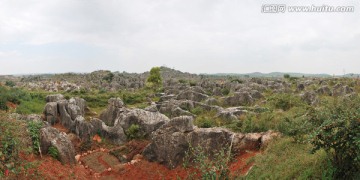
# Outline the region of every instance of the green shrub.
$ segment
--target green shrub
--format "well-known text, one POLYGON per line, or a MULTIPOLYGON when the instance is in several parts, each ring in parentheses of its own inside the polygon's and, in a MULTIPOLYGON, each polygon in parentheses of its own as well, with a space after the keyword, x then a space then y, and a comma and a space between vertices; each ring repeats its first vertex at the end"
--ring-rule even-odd
POLYGON ((275 94, 268 98, 268 101, 273 108, 277 109, 281 109, 285 111, 286 111, 293 107, 297 106, 305 106, 305 104, 301 101, 300 97, 288 93, 284 94, 286 93, 282 94, 275 94))
POLYGON ((196 86, 198 84, 195 82, 191 81, 189 82, 190 86, 196 86))
POLYGON ((53 146, 50 146, 48 150, 48 154, 55 159, 59 160, 59 152, 57 148, 53 146))
POLYGON ((204 109, 202 107, 198 106, 198 107, 191 109, 190 112, 196 115, 200 115, 200 114, 204 113, 204 109))
POLYGON ((4 110, 7 111, 8 109, 8 107, 6 103, 7 103, 7 101, 6 97, 0 96, 0 110, 4 110))
POLYGON ((323 176, 323 172, 328 169, 327 162, 327 157, 325 151, 320 151, 314 154, 309 153, 312 147, 311 145, 307 144, 301 144, 297 143, 291 138, 286 137, 273 140, 265 150, 260 154, 255 157, 255 164, 246 177, 246 179, 254 180, 261 179, 319 179, 323 176))
POLYGON ((359 176, 360 168, 360 98, 356 98, 352 100, 343 99, 333 104, 329 107, 330 112, 327 114, 323 114, 328 118, 323 123, 312 135, 311 142, 314 146, 313 152, 323 149, 327 152, 332 159, 332 163, 336 170, 335 173, 335 178, 340 178, 351 179, 359 176))
POLYGON ((146 101, 146 94, 140 93, 127 93, 123 94, 123 100, 125 104, 130 105, 131 105, 144 102, 146 101))
POLYGON ((228 163, 230 160, 230 152, 225 149, 221 149, 220 151, 214 153, 214 154, 213 158, 210 158, 203 148, 201 146, 195 147, 195 148, 190 145, 189 151, 185 152, 184 163, 183 165, 186 169, 191 164, 192 164, 194 168, 198 170, 202 179, 213 179, 211 180, 220 179, 229 179, 229 174, 230 170, 228 168, 228 163))
POLYGON ((7 81, 6 80, 5 85, 9 87, 14 87, 16 85, 15 82, 11 81, 7 81))
POLYGON ((110 72, 102 79, 110 83, 111 82, 112 82, 114 75, 112 72, 110 72))
POLYGON ((201 128, 208 128, 215 127, 216 125, 216 123, 211 119, 207 117, 200 117, 196 119, 195 124, 196 125, 201 128))
POLYGON ((221 93, 225 96, 229 95, 230 91, 230 89, 226 88, 222 88, 221 93))
POLYGON ((179 81, 178 79, 179 83, 184 84, 188 83, 188 81, 183 79, 179 79, 179 81))
POLYGON ((147 79, 148 86, 151 88, 155 88, 156 89, 162 87, 162 79, 160 71, 161 70, 160 67, 154 67, 152 68, 151 68, 149 77, 147 79))
POLYGON ((28 128, 32 142, 32 147, 33 151, 38 153, 39 152, 40 144, 40 129, 42 128, 43 124, 41 121, 29 121, 28 124, 28 128))
POLYGON ((140 126, 136 124, 133 124, 127 129, 125 135, 126 133, 127 138, 131 140, 132 139, 138 139, 142 138, 142 135, 140 133, 140 126))

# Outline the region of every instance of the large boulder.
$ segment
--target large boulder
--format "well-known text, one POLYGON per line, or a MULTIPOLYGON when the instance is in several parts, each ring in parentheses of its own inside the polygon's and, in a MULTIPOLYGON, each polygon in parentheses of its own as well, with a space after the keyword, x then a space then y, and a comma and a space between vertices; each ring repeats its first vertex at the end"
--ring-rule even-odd
POLYGON ((318 103, 318 99, 315 93, 313 92, 307 91, 309 92, 306 92, 300 95, 301 99, 307 103, 307 104, 312 105, 316 105, 314 104, 318 103))
POLYGON ((233 96, 230 96, 224 99, 224 104, 228 106, 242 106, 251 105, 254 101, 250 93, 246 92, 235 92, 233 96))
POLYGON ((177 99, 180 100, 184 100, 184 99, 198 102, 202 101, 208 98, 209 96, 205 94, 197 92, 190 90, 186 90, 188 91, 184 91, 179 94, 178 93, 177 99))
POLYGON ((343 86, 342 86, 339 84, 338 84, 334 86, 333 91, 333 96, 343 96, 349 94, 351 94, 354 90, 348 86, 347 85, 343 86))
POLYGON ((100 119, 105 122, 105 124, 109 126, 113 126, 120 112, 121 114, 124 110, 124 105, 123 101, 119 98, 110 98, 108 101, 108 106, 106 110, 100 114, 100 119))
POLYGON ((151 161, 156 161, 163 164, 169 168, 175 168, 182 160, 185 155, 185 152, 189 149, 189 145, 186 134, 193 129, 193 118, 190 116, 184 116, 178 117, 173 119, 168 123, 164 125, 152 134, 152 143, 147 146, 143 152, 144 157, 151 161))
POLYGON ((118 119, 117 120, 123 129, 126 130, 132 125, 134 124, 139 125, 140 129, 139 131, 139 135, 143 136, 147 136, 164 124, 169 121, 168 117, 158 112, 153 112, 147 111, 140 109, 134 109, 127 112, 120 114, 118 119))
POLYGON ((76 131, 75 130, 75 119, 72 119, 72 118, 68 111, 68 101, 66 100, 61 100, 59 101, 58 102, 58 107, 60 118, 60 122, 61 124, 72 132, 76 131))
POLYGON ((332 95, 332 93, 329 87, 327 86, 321 86, 320 88, 316 90, 317 93, 321 95, 325 95, 330 96, 332 95))
POLYGON ((63 95, 61 94, 51 94, 53 95, 48 95, 46 98, 46 102, 58 102, 56 101, 64 100, 65 99, 63 95))
POLYGON ((229 107, 231 108, 222 109, 224 108, 219 109, 217 113, 217 117, 219 117, 226 120, 236 120, 242 115, 246 114, 247 112, 248 111, 243 109, 245 108, 241 107, 229 107))
POLYGON ((71 142, 68 138, 66 134, 66 133, 61 132, 54 128, 50 126, 46 126, 48 127, 41 128, 40 131, 40 142, 41 152, 45 154, 46 153, 48 153, 50 147, 52 146, 56 148, 58 150, 59 154, 59 160, 64 164, 74 164, 76 163, 75 158, 75 150, 71 142))
POLYGON ((72 97, 69 101, 69 104, 73 104, 79 107, 78 110, 77 114, 82 116, 86 116, 85 115, 86 101, 84 99, 77 97, 73 98, 72 97))
POLYGON ((83 116, 78 116, 75 120, 75 133, 81 140, 85 141, 89 141, 94 134, 95 134, 94 130, 94 126, 89 122, 86 121, 83 116))
POLYGON ((195 148, 199 147, 212 159, 214 154, 222 150, 231 150, 232 153, 240 153, 247 150, 252 150, 261 148, 263 144, 267 145, 274 136, 275 133, 271 131, 264 133, 248 133, 250 134, 235 133, 223 128, 198 128, 193 125, 193 117, 189 116, 181 116, 173 119, 152 133, 151 138, 151 143, 144 149, 143 153, 144 157, 150 161, 156 161, 164 165, 169 168, 174 168, 182 162, 186 152, 190 150, 190 146, 195 148))
POLYGON ((57 102, 48 102, 45 106, 44 110, 45 120, 49 123, 53 125, 54 124, 57 122, 58 114, 58 107, 57 102))

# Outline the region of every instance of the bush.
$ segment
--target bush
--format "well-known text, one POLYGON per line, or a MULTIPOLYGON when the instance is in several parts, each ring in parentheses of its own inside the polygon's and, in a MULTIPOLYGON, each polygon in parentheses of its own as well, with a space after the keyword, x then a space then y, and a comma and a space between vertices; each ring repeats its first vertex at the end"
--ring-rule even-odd
POLYGON ((59 152, 57 148, 53 146, 50 146, 48 150, 48 154, 55 159, 59 160, 59 152))
POLYGON ((140 126, 136 124, 132 124, 126 131, 126 133, 125 133, 128 139, 132 140, 133 139, 138 139, 142 138, 142 135, 140 133, 140 126))
POLYGON ((150 70, 150 74, 147 80, 148 86, 152 88, 152 87, 156 88, 156 89, 161 87, 162 85, 162 80, 160 72, 160 67, 154 67, 150 70))
POLYGON ((40 129, 42 128, 43 124, 41 121, 32 121, 28 122, 28 128, 32 142, 32 148, 34 152, 39 152, 40 144, 40 129))
POLYGON ((227 88, 223 88, 221 91, 222 94, 226 96, 230 93, 230 90, 227 88))
POLYGON ((210 128, 216 126, 215 122, 209 118, 204 117, 200 117, 196 119, 196 123, 195 124, 201 128, 210 128))
POLYGON ((13 87, 16 85, 15 82, 11 81, 6 81, 5 84, 6 86, 13 87))
POLYGON ((318 128, 316 130, 312 135, 311 142, 314 146, 313 151, 315 152, 321 149, 324 149, 332 159, 332 163, 335 168, 335 178, 341 178, 350 179, 354 178, 359 177, 360 167, 360 98, 356 98, 352 100, 341 99, 340 102, 336 102, 328 107, 330 111, 326 114, 321 115, 326 116, 327 120, 318 128))
POLYGON ((246 177, 246 179, 320 179, 323 177, 323 173, 328 169, 326 153, 324 151, 320 151, 314 154, 309 154, 310 149, 311 151, 312 146, 308 144, 301 144, 297 143, 291 138, 280 138, 272 141, 264 151, 259 155, 255 157, 255 164, 252 169, 246 177))
POLYGON ((275 94, 268 98, 268 100, 271 106, 276 109, 281 109, 285 111, 286 111, 293 107, 297 106, 297 107, 301 106, 305 106, 305 104, 301 101, 300 97, 292 95, 293 94, 275 94))
POLYGON ((190 146, 189 151, 185 152, 184 163, 184 167, 187 168, 190 163, 192 163, 194 168, 198 170, 202 179, 229 179, 229 174, 228 163, 230 160, 230 152, 225 150, 226 149, 222 149, 219 151, 214 153, 214 157, 212 159, 206 154, 204 150, 201 146, 195 147, 195 148, 190 146))

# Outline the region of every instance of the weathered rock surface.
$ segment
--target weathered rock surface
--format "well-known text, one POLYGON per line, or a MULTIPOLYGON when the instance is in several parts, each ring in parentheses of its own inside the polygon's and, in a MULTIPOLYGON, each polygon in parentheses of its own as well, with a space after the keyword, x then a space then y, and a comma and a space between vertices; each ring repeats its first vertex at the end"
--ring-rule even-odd
POLYGON ((219 110, 217 114, 217 117, 219 117, 226 120, 236 120, 242 115, 246 114, 247 112, 248 111, 243 109, 245 108, 241 107, 229 107, 231 108, 221 109, 219 110))
POLYGON ((189 116, 182 116, 180 117, 174 118, 152 133, 151 138, 152 143, 147 146, 143 152, 145 158, 151 161, 156 161, 163 164, 169 168, 174 168, 182 162, 185 155, 185 152, 189 150, 190 146, 195 147, 201 147, 205 153, 212 157, 217 151, 224 150, 231 148, 232 153, 236 153, 247 150, 259 149, 263 144, 267 145, 272 138, 277 135, 271 131, 264 133, 248 133, 250 134, 235 133, 223 128, 198 128, 193 125, 193 117, 189 116))
POLYGON ((327 86, 323 86, 319 88, 319 90, 318 88, 316 92, 321 95, 325 95, 330 96, 332 95, 332 93, 329 87, 327 86))
POLYGON ((301 99, 307 103, 307 104, 312 105, 316 104, 318 101, 316 94, 313 92, 307 91, 309 92, 306 92, 300 95, 301 99))
POLYGON ((254 100, 253 99, 249 92, 235 92, 233 96, 230 96, 224 99, 224 104, 230 106, 244 106, 252 104, 254 100))
POLYGON ((186 90, 188 91, 184 91, 179 94, 178 93, 177 99, 180 100, 187 99, 185 100, 190 100, 198 102, 202 101, 208 98, 209 96, 205 94, 200 93, 192 90, 186 90))
POLYGON ((41 128, 40 131, 40 142, 41 152, 44 153, 48 153, 49 148, 52 146, 56 148, 58 150, 59 154, 59 160, 64 164, 74 164, 76 163, 75 158, 75 150, 70 140, 68 139, 66 134, 62 132, 60 132, 56 129, 50 126, 46 126, 48 127, 41 128))
POLYGON ((57 122, 58 114, 58 107, 57 102, 48 102, 45 106, 44 110, 45 120, 49 123, 53 125, 54 124, 57 122))
POLYGON ((100 118, 101 120, 105 122, 105 124, 109 126, 113 126, 119 114, 120 113, 124 112, 124 105, 123 101, 119 98, 112 98, 108 100, 108 104, 109 102, 107 109, 103 112, 101 113, 100 118))
POLYGON ((139 134, 143 136, 145 136, 149 135, 154 131, 164 124, 169 121, 168 117, 158 112, 153 112, 147 111, 140 109, 134 109, 127 112, 120 114, 119 118, 116 120, 121 126, 125 130, 129 128, 132 124, 136 124, 140 126, 139 134))
POLYGON ((56 102, 62 100, 64 100, 65 99, 63 95, 61 94, 55 94, 51 95, 48 95, 46 98, 46 102, 56 102))

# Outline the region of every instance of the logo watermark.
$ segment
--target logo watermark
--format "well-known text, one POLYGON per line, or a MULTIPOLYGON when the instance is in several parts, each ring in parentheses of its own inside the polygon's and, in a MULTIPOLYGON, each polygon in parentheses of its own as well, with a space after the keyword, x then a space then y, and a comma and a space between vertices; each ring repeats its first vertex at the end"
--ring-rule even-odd
POLYGON ((304 12, 317 13, 329 13, 336 12, 343 13, 354 12, 355 8, 354 6, 333 6, 325 5, 317 6, 313 5, 305 6, 288 6, 284 4, 263 4, 261 8, 261 12, 264 13, 287 13, 285 12, 292 13, 300 13, 304 12))

